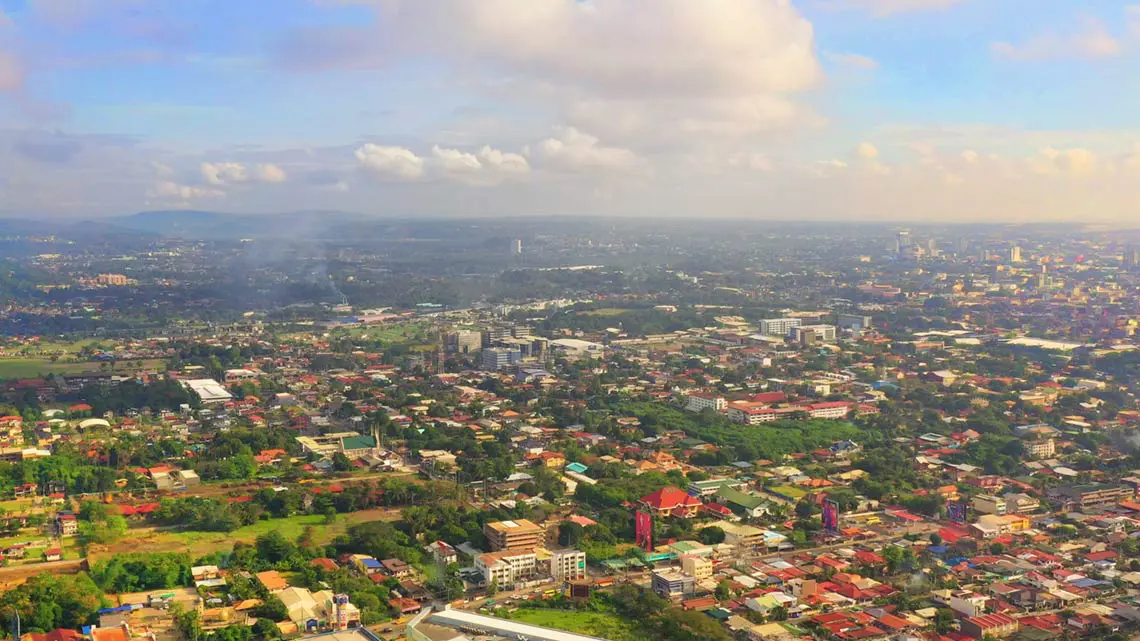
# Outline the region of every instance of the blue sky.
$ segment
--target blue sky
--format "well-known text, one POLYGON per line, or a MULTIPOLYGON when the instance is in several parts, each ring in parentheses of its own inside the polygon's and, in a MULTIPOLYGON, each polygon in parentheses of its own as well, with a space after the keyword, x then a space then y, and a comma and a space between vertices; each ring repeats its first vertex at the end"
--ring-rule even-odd
POLYGON ((1102 0, 438 0, 0 0, 0 214, 106 217, 145 209, 186 207, 265 213, 301 208, 344 209, 379 215, 583 213, 635 216, 719 216, 769 218, 1088 220, 1127 224, 1140 206, 1140 132, 1134 107, 1140 97, 1140 5, 1102 0))

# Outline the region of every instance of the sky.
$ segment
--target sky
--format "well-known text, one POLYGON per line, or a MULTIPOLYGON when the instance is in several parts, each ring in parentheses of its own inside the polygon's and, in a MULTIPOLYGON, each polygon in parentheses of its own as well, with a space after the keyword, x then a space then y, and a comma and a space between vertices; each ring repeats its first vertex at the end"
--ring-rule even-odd
POLYGON ((532 216, 551 215, 940 222, 1088 222, 1140 226, 1140 4, 1106 0, 0 0, 0 216, 102 218, 149 210, 190 209, 265 214, 304 210, 341 210, 379 216, 532 216))

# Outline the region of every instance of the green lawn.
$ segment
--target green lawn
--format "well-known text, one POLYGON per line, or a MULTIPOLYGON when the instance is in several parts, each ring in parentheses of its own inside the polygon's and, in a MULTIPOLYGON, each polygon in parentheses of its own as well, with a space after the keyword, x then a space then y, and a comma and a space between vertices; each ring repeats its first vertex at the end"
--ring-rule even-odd
POLYGON ((581 312, 581 314, 585 316, 606 317, 623 315, 631 312, 633 310, 617 308, 602 308, 581 312))
MULTIPOLYGON (((34 378, 42 375, 55 374, 76 374, 105 371, 116 373, 135 372, 136 368, 122 363, 116 364, 114 369, 101 369, 101 362, 53 362, 46 358, 2 358, 0 362, 0 379, 34 378)), ((163 361, 159 359, 142 360, 144 369, 162 367, 163 361)))
POLYGON ((505 615, 511 619, 535 625, 603 638, 612 641, 649 641, 650 637, 634 622, 615 615, 596 612, 523 608, 505 615))

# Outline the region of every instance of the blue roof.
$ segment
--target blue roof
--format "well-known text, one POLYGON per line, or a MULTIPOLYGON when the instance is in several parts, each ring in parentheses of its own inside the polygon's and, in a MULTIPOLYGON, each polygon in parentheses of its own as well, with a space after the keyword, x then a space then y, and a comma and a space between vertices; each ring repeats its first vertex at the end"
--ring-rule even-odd
POLYGON ((581 474, 587 471, 589 467, 578 462, 573 462, 566 465, 565 468, 566 470, 574 472, 581 474))
POLYGON ((361 563, 364 567, 369 568, 381 568, 382 564, 378 560, 370 558, 361 559, 361 563))

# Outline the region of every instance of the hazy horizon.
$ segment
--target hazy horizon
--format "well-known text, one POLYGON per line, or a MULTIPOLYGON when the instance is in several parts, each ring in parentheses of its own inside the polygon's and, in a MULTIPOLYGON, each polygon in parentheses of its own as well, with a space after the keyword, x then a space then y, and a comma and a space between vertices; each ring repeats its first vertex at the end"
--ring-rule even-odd
POLYGON ((1133 226, 1140 197, 1140 129, 1130 111, 1140 84, 1140 5, 1116 0, 1084 4, 1036 0, 585 0, 200 0, 0 0, 0 200, 0 218, 100 220, 146 211, 188 209, 249 215, 324 210, 388 218, 591 216, 936 223, 1065 222, 1133 226))

